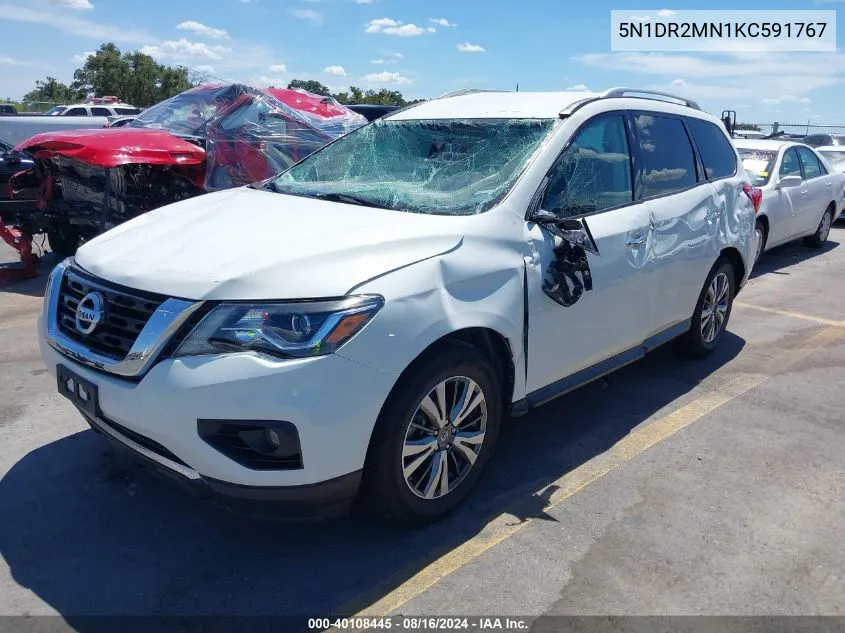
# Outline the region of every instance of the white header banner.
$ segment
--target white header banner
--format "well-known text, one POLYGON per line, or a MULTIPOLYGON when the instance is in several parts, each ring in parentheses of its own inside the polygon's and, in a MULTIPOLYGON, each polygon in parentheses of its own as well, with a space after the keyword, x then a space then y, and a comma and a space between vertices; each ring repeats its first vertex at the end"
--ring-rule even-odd
POLYGON ((779 51, 814 52, 836 52, 836 10, 675 10, 663 9, 659 10, 611 10, 611 51, 775 52, 779 51))

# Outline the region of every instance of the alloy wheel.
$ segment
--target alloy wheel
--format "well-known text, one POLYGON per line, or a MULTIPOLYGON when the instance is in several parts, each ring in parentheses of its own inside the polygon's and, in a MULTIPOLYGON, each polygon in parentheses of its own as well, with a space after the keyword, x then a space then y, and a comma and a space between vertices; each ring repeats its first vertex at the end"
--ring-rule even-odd
POLYGON ((832 222, 832 214, 826 211, 821 221, 821 224, 819 232, 819 238, 820 242, 824 243, 828 238, 832 222))
POLYGON ((701 328, 702 340, 708 344, 713 342, 721 331, 724 325, 729 305, 729 298, 730 284, 727 276, 724 272, 720 272, 712 280, 707 290, 701 312, 701 328))
POLYGON ((758 225, 755 229, 757 240, 757 244, 755 258, 755 263, 757 262, 762 254, 764 246, 764 238, 765 238, 763 230, 758 225))
POLYGON ((437 384, 422 400, 410 420, 405 435, 401 459, 404 481, 415 495, 424 499, 436 499, 444 496, 456 488, 472 469, 482 449, 487 425, 487 403, 483 392, 476 382, 464 376, 459 376, 446 379, 437 384))

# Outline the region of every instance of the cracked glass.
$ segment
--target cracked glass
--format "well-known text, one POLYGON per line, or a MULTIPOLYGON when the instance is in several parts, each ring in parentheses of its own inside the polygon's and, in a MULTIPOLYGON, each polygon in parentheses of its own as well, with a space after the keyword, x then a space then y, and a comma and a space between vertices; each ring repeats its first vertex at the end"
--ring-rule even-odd
POLYGON ((410 212, 447 215, 472 215, 488 210, 506 195, 555 124, 556 119, 483 119, 393 120, 388 118, 376 121, 345 136, 316 152, 269 183, 266 188, 276 192, 410 212))

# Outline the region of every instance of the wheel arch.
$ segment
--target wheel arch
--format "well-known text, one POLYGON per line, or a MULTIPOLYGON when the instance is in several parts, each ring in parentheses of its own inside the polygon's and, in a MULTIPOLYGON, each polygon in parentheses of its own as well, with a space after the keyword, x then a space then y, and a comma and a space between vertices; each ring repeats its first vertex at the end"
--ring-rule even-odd
POLYGON ((734 271, 735 293, 738 294, 741 288, 746 275, 747 267, 738 249, 734 247, 726 247, 720 251, 720 256, 728 260, 734 271))

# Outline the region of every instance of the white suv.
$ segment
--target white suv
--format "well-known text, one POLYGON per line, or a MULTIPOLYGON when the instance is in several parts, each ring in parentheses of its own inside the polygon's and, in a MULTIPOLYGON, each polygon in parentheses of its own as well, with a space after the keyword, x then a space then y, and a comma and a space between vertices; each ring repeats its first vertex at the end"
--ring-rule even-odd
POLYGON ((326 146, 281 175, 264 183, 190 199, 140 216, 85 244, 51 273, 39 330, 43 356, 62 393, 73 401, 94 428, 191 487, 235 499, 286 501, 291 514, 340 509, 357 496, 394 520, 413 524, 434 520, 460 504, 483 473, 503 421, 636 360, 672 338, 697 356, 713 351, 725 332, 734 296, 750 274, 756 246, 755 214, 760 202, 720 121, 696 107, 617 88, 603 94, 464 91, 397 111, 326 146))

